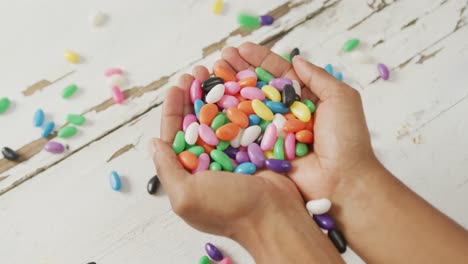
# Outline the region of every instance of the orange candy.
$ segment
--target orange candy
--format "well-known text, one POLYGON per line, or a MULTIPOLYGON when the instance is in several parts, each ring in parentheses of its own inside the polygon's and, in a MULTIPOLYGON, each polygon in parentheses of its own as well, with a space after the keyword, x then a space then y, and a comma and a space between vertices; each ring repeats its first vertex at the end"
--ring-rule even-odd
POLYGON ((297 119, 294 115, 294 113, 293 115, 290 111, 289 113, 287 113, 283 115, 286 119, 286 120, 297 119))
POLYGON ((247 115, 255 114, 255 113, 252 107, 252 101, 248 100, 249 101, 244 101, 238 104, 238 109, 245 113, 247 115))
POLYGON ((235 95, 235 96, 239 101, 240 102, 248 101, 247 100, 247 99, 243 97, 239 94, 235 95))
POLYGON ((244 128, 248 127, 249 123, 249 120, 247 115, 242 111, 235 107, 231 107, 227 109, 226 114, 228 118, 232 123, 237 124, 240 128, 244 128))
POLYGON ((301 130, 295 134, 296 140, 299 142, 308 144, 313 143, 314 139, 313 137, 313 133, 311 131, 307 130, 301 130))
POLYGON ((234 74, 224 67, 219 65, 215 66, 217 67, 214 67, 214 71, 213 71, 215 76, 223 79, 225 81, 223 82, 235 81, 237 80, 234 74))
POLYGON ((284 132, 289 133, 293 133, 306 129, 307 123, 305 123, 297 119, 289 119, 284 123, 283 128, 284 132))
POLYGON ((256 87, 256 83, 257 81, 255 77, 249 77, 245 78, 239 81, 238 82, 241 88, 248 87, 256 87))
POLYGON ((313 130, 315 119, 315 115, 312 115, 310 120, 308 121, 305 129, 310 131, 314 131, 313 130))
POLYGON ((210 104, 206 104, 200 109, 200 113, 199 115, 200 119, 200 123, 210 125, 212 121, 216 116, 218 113, 218 108, 215 104, 211 103, 210 104))
POLYGON ((197 142, 196 140, 196 145, 203 147, 203 148, 208 155, 209 153, 210 155, 211 151, 216 147, 209 145, 200 138, 202 137, 198 137, 197 142))
POLYGON ((233 140, 236 137, 240 130, 239 126, 233 123, 229 123, 219 127, 216 131, 216 135, 220 140, 229 141, 233 140))
POLYGON ((178 155, 178 159, 179 161, 183 166, 185 168, 189 170, 193 170, 197 168, 198 164, 198 159, 196 155, 189 151, 183 151, 178 155))

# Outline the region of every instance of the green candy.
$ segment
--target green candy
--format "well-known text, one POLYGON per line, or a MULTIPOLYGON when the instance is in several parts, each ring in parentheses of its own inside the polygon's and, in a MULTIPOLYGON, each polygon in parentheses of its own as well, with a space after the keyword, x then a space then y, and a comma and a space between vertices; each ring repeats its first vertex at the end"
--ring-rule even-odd
POLYGON ((262 135, 264 133, 267 126, 271 123, 273 122, 271 121, 264 120, 262 119, 260 123, 259 124, 260 128, 261 126, 261 131, 262 135))
POLYGON ((281 56, 283 57, 281 58, 283 58, 290 63, 292 63, 292 61, 289 55, 285 54, 281 56))
POLYGON ((306 144, 302 143, 297 143, 296 145, 295 152, 297 157, 301 157, 306 155, 308 152, 308 146, 306 144))
POLYGON ((274 79, 274 76, 269 73, 269 72, 262 68, 261 67, 257 67, 255 70, 257 76, 260 80, 265 82, 268 83, 273 79, 274 79))
POLYGON ((213 131, 215 131, 220 127, 228 122, 228 118, 227 117, 224 113, 220 113, 214 118, 211 124, 211 127, 213 131))
POLYGON ((197 263, 202 264, 210 264, 210 259, 206 256, 202 256, 199 260, 199 262, 197 263))
POLYGON ((240 14, 237 19, 238 22, 241 27, 245 29, 252 30, 256 29, 256 28, 260 27, 260 21, 258 16, 254 16, 246 14, 240 14))
POLYGON ((65 99, 67 99, 71 97, 76 92, 78 88, 75 84, 72 84, 68 86, 63 89, 62 96, 65 99))
POLYGON ((198 146, 196 144, 190 145, 185 143, 185 148, 183 149, 187 150, 195 146, 198 146))
POLYGON ((84 116, 83 115, 69 114, 67 117, 67 122, 72 124, 80 126, 80 125, 84 124, 86 120, 84 116))
POLYGON ((175 153, 178 154, 182 152, 185 149, 186 145, 185 139, 185 135, 183 131, 178 131, 176 134, 176 135, 172 144, 172 147, 175 153))
POLYGON ((199 146, 194 146, 188 149, 188 151, 192 152, 194 154, 198 157, 203 153, 205 152, 203 147, 199 146))
POLYGON ((315 112, 316 108, 315 104, 310 100, 308 99, 304 99, 303 102, 309 109, 312 115, 315 112))
POLYGON ((222 169, 222 168, 220 164, 216 162, 212 162, 211 164, 210 162, 209 170, 214 171, 221 171, 222 169))
POLYGON ((11 103, 9 99, 6 97, 4 97, 0 99, 0 113, 4 113, 9 108, 11 103))
POLYGON ((74 136, 77 132, 77 131, 76 127, 72 126, 67 126, 62 128, 61 128, 58 133, 58 137, 61 138, 68 138, 74 136))
POLYGON ((284 148, 284 139, 280 137, 279 137, 275 143, 274 145, 273 152, 275 159, 279 159, 283 160, 285 159, 284 148))
POLYGON ((352 38, 348 40, 344 43, 342 50, 346 52, 349 52, 353 50, 358 46, 360 42, 359 39, 355 38, 352 38))
POLYGON ((233 171, 233 165, 228 155, 221 151, 216 149, 215 149, 211 151, 210 155, 212 159, 216 162, 220 164, 225 171, 233 171))
POLYGON ((229 141, 223 141, 221 139, 216 147, 216 149, 221 150, 219 151, 223 151, 229 147, 230 143, 229 141))

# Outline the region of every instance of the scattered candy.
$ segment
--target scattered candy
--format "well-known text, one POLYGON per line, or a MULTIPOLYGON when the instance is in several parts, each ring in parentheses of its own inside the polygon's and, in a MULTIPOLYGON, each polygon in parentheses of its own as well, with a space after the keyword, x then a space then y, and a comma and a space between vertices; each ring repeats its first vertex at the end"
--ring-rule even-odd
POLYGON ((74 95, 78 88, 77 85, 73 84, 71 84, 63 89, 62 93, 62 97, 65 99, 67 99, 74 95))
POLYGON ((119 74, 115 74, 113 75, 112 75, 106 79, 107 85, 112 88, 112 87, 116 86, 120 87, 124 87, 127 83, 127 79, 123 75, 119 74))
POLYGON ((222 79, 218 77, 212 77, 202 82, 201 87, 202 91, 206 94, 208 94, 212 88, 219 84, 224 84, 223 79, 222 79))
POLYGON ((66 126, 59 130, 58 135, 59 138, 69 138, 73 136, 77 133, 77 131, 76 127, 72 126, 66 126))
POLYGON ((121 104, 123 103, 125 99, 125 95, 118 86, 113 86, 112 89, 112 93, 113 99, 116 103, 121 104))
POLYGON ((46 123, 43 128, 42 134, 40 135, 44 138, 47 138, 53 131, 55 127, 55 123, 51 121, 51 122, 46 123))
POLYGON ((333 75, 334 77, 340 81, 342 81, 343 80, 343 76, 341 72, 335 72, 333 75))
POLYGON ((70 114, 68 115, 67 116, 67 121, 68 123, 80 126, 85 123, 86 119, 83 115, 74 114, 70 114))
POLYGON ((59 154, 64 152, 66 148, 65 147, 64 145, 58 142, 54 141, 48 141, 44 147, 44 150, 51 153, 55 154, 59 154))
POLYGON ((270 158, 266 160, 265 161, 265 165, 267 168, 276 172, 283 173, 289 172, 292 168, 292 166, 290 162, 285 160, 270 158))
POLYGON ((326 64, 324 68, 325 70, 326 71, 331 75, 333 75, 333 66, 331 64, 327 64, 327 66, 326 64))
POLYGON ((215 0, 212 7, 212 13, 215 14, 220 14, 223 10, 223 1, 221 0, 215 0))
POLYGON ((332 229, 328 231, 328 236, 329 238, 337 249, 341 254, 345 252, 347 247, 347 243, 345 238, 343 234, 337 229, 332 229))
POLYGON ((206 243, 205 246, 205 250, 208 256, 212 259, 216 261, 220 261, 223 259, 223 255, 219 250, 217 247, 210 243, 206 243))
POLYGON ((45 117, 45 115, 42 109, 37 109, 34 115, 33 121, 33 125, 36 127, 41 127, 43 124, 45 117))
POLYGON ((114 75, 121 75, 123 74, 123 70, 119 68, 110 68, 106 70, 104 74, 106 78, 107 77, 110 77, 114 75))
POLYGON ((333 229, 335 224, 333 219, 327 214, 325 213, 326 214, 317 215, 313 215, 313 218, 315 221, 322 229, 329 230, 333 229))
POLYGON ((350 38, 352 39, 347 40, 344 44, 342 48, 343 51, 348 52, 352 51, 353 50, 358 46, 360 42, 359 39, 355 38, 350 38))
POLYGON ((259 17, 260 21, 260 24, 263 26, 272 25, 274 21, 274 17, 269 15, 263 15, 259 17))
POLYGON ((319 199, 311 200, 307 202, 306 207, 310 214, 317 215, 321 215, 326 213, 330 210, 331 206, 331 203, 329 199, 323 198, 324 199, 319 199))
POLYGON ((15 161, 19 159, 19 156, 15 151, 8 147, 3 147, 2 149, 2 153, 5 159, 12 161, 15 161))
POLYGON ((89 24, 95 27, 99 27, 106 23, 107 18, 106 14, 100 11, 92 11, 89 15, 89 24))
POLYGON ((122 190, 121 189, 121 180, 119 175, 116 171, 112 171, 109 177, 109 181, 112 189, 116 191, 122 190))
POLYGON ((380 62, 377 66, 379 72, 382 79, 384 80, 388 80, 390 76, 390 73, 388 68, 385 64, 381 63, 380 62))
POLYGON ((202 256, 199 260, 198 264, 210 264, 210 260, 208 256, 202 256))
POLYGON ((257 67, 255 70, 255 71, 257 75, 259 80, 269 83, 268 82, 275 78, 269 72, 264 69, 260 67, 257 67))
POLYGON ((223 258, 220 262, 217 263, 220 264, 232 264, 232 262, 229 257, 227 257, 223 258))
POLYGON ((246 14, 240 14, 237 19, 238 22, 241 27, 248 30, 253 30, 258 28, 259 26, 260 28, 261 23, 258 17, 246 14))
POLYGON ((6 97, 4 97, 0 99, 0 114, 5 112, 7 111, 11 104, 10 100, 6 97))
POLYGON ((64 58, 69 62, 75 64, 79 62, 80 60, 80 59, 79 55, 74 52, 70 50, 65 50, 63 54, 64 58))
POLYGON ((294 57, 295 56, 300 55, 300 51, 297 47, 295 48, 291 51, 290 55, 291 61, 294 57))

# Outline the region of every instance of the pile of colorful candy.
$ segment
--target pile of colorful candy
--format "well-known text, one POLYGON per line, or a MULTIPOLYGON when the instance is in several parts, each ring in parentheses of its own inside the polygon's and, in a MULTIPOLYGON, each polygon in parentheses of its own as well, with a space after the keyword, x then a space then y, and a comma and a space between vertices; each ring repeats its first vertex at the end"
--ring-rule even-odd
POLYGON ((220 264, 231 264, 232 262, 229 257, 224 257, 222 253, 216 246, 211 243, 206 243, 205 246, 205 250, 208 256, 204 255, 199 260, 199 264, 207 264, 211 263, 210 259, 216 261, 220 264))

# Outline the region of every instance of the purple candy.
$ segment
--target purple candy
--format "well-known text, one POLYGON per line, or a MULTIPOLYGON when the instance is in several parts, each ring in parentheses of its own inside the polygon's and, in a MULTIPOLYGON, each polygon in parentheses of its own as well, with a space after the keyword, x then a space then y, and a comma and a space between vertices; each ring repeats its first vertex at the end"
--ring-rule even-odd
POLYGON ((272 16, 268 15, 264 15, 260 16, 260 21, 261 25, 266 26, 264 25, 269 25, 273 24, 274 20, 274 18, 272 16))
POLYGON ((280 91, 283 91, 284 86, 287 84, 292 85, 292 81, 290 79, 286 78, 274 78, 276 79, 272 79, 269 83, 269 85, 273 86, 280 91))
POLYGON ((335 224, 333 219, 327 214, 323 214, 319 215, 313 215, 313 218, 320 228, 327 230, 329 230, 333 229, 335 224))
POLYGON ((265 165, 268 169, 281 173, 285 173, 291 170, 292 168, 292 166, 290 162, 286 160, 274 159, 268 159, 265 161, 265 165))
POLYGON ((228 155, 230 158, 235 159, 238 152, 239 151, 238 148, 234 148, 231 146, 230 146, 224 150, 224 153, 228 155))
POLYGON ((250 143, 248 147, 247 152, 251 162, 258 168, 263 168, 265 165, 265 157, 263 152, 259 145, 256 143, 250 143))
POLYGON ((212 259, 216 261, 220 261, 223 259, 223 255, 219 250, 217 247, 210 243, 206 243, 205 246, 205 250, 208 256, 212 259))
POLYGON ((48 141, 44 147, 44 150, 51 153, 58 154, 63 153, 65 150, 65 146, 60 143, 53 141, 48 141))
POLYGON ((390 75, 388 67, 385 64, 379 63, 377 66, 379 72, 382 79, 384 80, 388 80, 390 75))
POLYGON ((250 162, 249 156, 247 152, 248 151, 239 151, 236 155, 236 162, 239 164, 247 162, 250 162))

